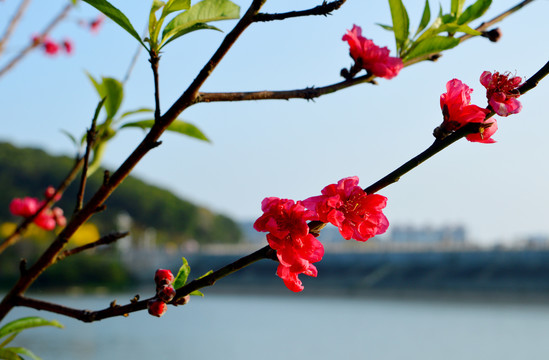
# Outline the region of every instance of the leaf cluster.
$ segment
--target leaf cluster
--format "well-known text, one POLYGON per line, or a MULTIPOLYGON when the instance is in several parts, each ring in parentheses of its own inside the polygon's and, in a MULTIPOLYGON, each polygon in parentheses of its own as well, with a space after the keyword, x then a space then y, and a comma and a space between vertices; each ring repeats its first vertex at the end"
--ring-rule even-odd
POLYGON ((462 33, 474 36, 482 35, 480 32, 470 27, 469 23, 481 17, 487 10, 491 4, 492 0, 478 0, 463 11, 465 0, 451 0, 451 7, 449 13, 444 13, 441 5, 438 14, 429 27, 428 25, 431 19, 430 2, 426 0, 423 12, 417 29, 412 37, 410 30, 410 23, 407 11, 402 0, 389 0, 393 26, 378 24, 381 27, 394 33, 398 55, 404 62, 438 53, 442 51, 450 49, 456 46, 460 43, 460 39, 455 37, 455 33, 462 33))
POLYGON ((59 328, 63 328, 63 325, 54 320, 48 320, 38 317, 26 317, 24 318, 17 319, 6 324, 0 328, 0 359, 13 360, 20 360, 24 358, 21 356, 27 356, 34 360, 39 360, 42 359, 27 349, 22 347, 6 347, 20 332, 31 328, 45 326, 51 326, 59 328))
POLYGON ((148 28, 148 37, 142 40, 137 32, 127 17, 121 11, 105 0, 82 0, 93 6, 115 22, 132 36, 151 53, 158 54, 163 47, 172 41, 182 36, 194 31, 206 29, 216 30, 220 31, 219 29, 208 24, 209 22, 233 19, 238 19, 240 15, 240 7, 228 0, 203 0, 191 6, 191 0, 170 0, 166 1, 154 0, 150 10, 148 28), (172 17, 165 26, 163 26, 168 17, 172 17))

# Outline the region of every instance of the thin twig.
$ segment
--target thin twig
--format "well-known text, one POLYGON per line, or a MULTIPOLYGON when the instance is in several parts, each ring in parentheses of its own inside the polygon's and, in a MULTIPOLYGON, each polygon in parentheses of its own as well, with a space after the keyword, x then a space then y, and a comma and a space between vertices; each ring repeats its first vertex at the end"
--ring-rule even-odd
POLYGON ((200 88, 239 37, 252 22, 254 15, 258 13, 265 0, 254 0, 246 13, 226 36, 221 44, 212 57, 201 70, 189 87, 152 128, 142 141, 112 176, 107 184, 103 184, 79 212, 74 215, 66 226, 52 243, 39 258, 17 282, 4 297, 0 303, 0 322, 13 307, 16 298, 24 293, 40 274, 55 262, 58 256, 65 246, 70 238, 82 224, 88 220, 130 173, 139 161, 152 149, 157 146, 159 138, 166 129, 177 117, 182 111, 192 104, 200 88))
MULTIPOLYGON (((0 70, 0 77, 2 76, 12 68, 19 62, 31 51, 35 48, 41 44, 33 41, 29 45, 24 48, 10 61, 2 68, 0 70)), ((72 3, 68 3, 62 10, 45 29, 45 30, 40 33, 40 38, 43 38, 49 34, 67 15, 72 8, 73 7, 72 3)))
POLYGON ((237 92, 215 93, 200 92, 196 98, 195 103, 206 102, 238 101, 261 100, 275 100, 304 99, 309 100, 353 86, 363 83, 367 83, 376 84, 373 75, 366 74, 366 75, 337 83, 322 87, 309 87, 304 89, 300 89, 283 91, 267 91, 237 92))
POLYGON ((159 86, 159 76, 158 72, 160 56, 151 50, 149 62, 150 62, 153 74, 154 84, 155 106, 155 110, 154 114, 155 122, 159 122, 161 115, 160 103, 159 86))
POLYGON ((58 256, 56 261, 58 262, 62 260, 67 257, 77 254, 83 251, 97 247, 103 245, 107 245, 112 243, 129 235, 129 232, 125 232, 121 233, 117 232, 115 233, 109 234, 101 238, 94 242, 89 243, 63 252, 58 256))
POLYGON ((18 24, 30 2, 30 0, 23 0, 16 11, 16 12, 8 24, 4 34, 0 40, 0 54, 3 52, 4 48, 18 24))
POLYGON ((85 190, 88 173, 88 169, 89 159, 92 149, 95 144, 97 133, 96 127, 97 119, 99 115, 100 111, 106 100, 105 96, 98 104, 95 111, 94 116, 93 116, 90 129, 87 131, 86 144, 86 148, 84 158, 84 162, 81 176, 81 180, 79 188, 77 195, 77 199, 76 203, 75 212, 81 210, 84 197, 85 190))
POLYGON ((529 91, 538 85, 538 84, 544 77, 548 75, 549 71, 549 60, 538 72, 522 84, 518 89, 518 90, 521 94, 522 95, 529 91))
POLYGON ((309 16, 316 16, 321 15, 325 16, 330 15, 332 11, 334 11, 338 9, 344 4, 346 0, 338 0, 328 3, 325 0, 322 4, 310 9, 301 11, 295 11, 283 13, 276 13, 272 14, 264 13, 258 13, 254 18, 254 22, 264 22, 278 20, 284 20, 290 18, 309 16))

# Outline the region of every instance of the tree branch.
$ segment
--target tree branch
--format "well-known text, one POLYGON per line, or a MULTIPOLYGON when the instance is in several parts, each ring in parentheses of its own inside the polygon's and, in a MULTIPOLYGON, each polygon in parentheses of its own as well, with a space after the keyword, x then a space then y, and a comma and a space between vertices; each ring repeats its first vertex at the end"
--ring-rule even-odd
POLYGON ((125 232, 121 233, 117 232, 115 233, 109 234, 101 238, 94 242, 69 250, 62 252, 57 258, 56 262, 60 261, 67 257, 77 254, 83 251, 97 247, 103 245, 107 245, 127 236, 131 233, 125 232))
MULTIPOLYGON (((24 48, 9 62, 2 68, 0 70, 0 77, 2 76, 12 68, 25 57, 28 53, 39 45, 39 43, 31 42, 28 46, 24 48)), ((42 38, 48 35, 67 15, 72 8, 73 7, 72 3, 68 3, 62 10, 45 29, 40 36, 42 38)))
POLYGON ((10 21, 6 29, 4 34, 0 40, 0 55, 3 51, 5 46, 19 22, 30 2, 30 0, 23 0, 16 11, 16 12, 10 21))
POLYGON ((279 91, 268 91, 236 92, 216 93, 200 92, 196 98, 195 103, 199 103, 231 101, 269 100, 286 100, 299 98, 309 100, 341 90, 362 83, 367 83, 376 84, 373 75, 366 74, 366 75, 323 87, 310 87, 302 89, 279 91))
POLYGON ((284 20, 290 18, 300 17, 307 16, 315 16, 322 15, 324 16, 331 15, 331 12, 337 10, 344 4, 346 0, 338 0, 328 3, 325 1, 320 5, 310 9, 301 11, 295 11, 283 13, 267 14, 269 13, 258 13, 254 18, 254 22, 264 22, 278 20, 284 20))

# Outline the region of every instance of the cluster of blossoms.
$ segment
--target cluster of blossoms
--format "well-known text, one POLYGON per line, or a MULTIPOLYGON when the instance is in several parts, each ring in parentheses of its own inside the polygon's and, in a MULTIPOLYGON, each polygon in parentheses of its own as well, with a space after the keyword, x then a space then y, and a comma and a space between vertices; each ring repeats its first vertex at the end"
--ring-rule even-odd
POLYGON ((387 47, 381 48, 374 44, 374 42, 362 36, 362 29, 354 24, 352 29, 347 31, 341 40, 347 41, 350 47, 350 55, 354 60, 356 64, 370 73, 378 77, 390 79, 396 76, 402 68, 403 64, 400 58, 389 56, 389 51, 387 47))
MULTIPOLYGON (((469 123, 476 123, 483 125, 478 133, 470 134, 465 137, 471 142, 490 143, 496 142, 491 137, 498 129, 496 119, 491 118, 487 119, 486 116, 490 113, 490 109, 483 108, 471 104, 471 99, 470 95, 473 90, 457 79, 452 79, 446 85, 447 92, 440 95, 440 104, 443 115, 443 122, 435 131, 435 136, 439 138, 443 137, 452 132, 469 123)), ((481 84, 486 87, 488 103, 493 111, 500 116, 505 116, 518 113, 522 107, 520 103, 517 99, 521 94, 517 89, 521 82, 521 77, 511 77, 507 74, 491 73, 486 71, 481 74, 480 80, 481 84)))
POLYGON ((314 235, 309 232, 307 221, 313 220, 336 225, 345 239, 355 239, 359 241, 366 241, 375 235, 384 233, 387 229, 389 224, 382 210, 386 205, 387 198, 376 194, 366 194, 363 189, 358 186, 359 177, 351 177, 340 180, 337 184, 327 185, 322 191, 322 195, 295 202, 289 199, 282 199, 274 197, 265 198, 262 203, 263 215, 256 220, 254 227, 257 231, 268 232, 267 237, 268 244, 276 251, 279 262, 277 274, 289 289, 296 293, 304 289, 298 275, 302 274, 317 277, 317 268, 312 264, 321 260, 324 254, 324 248, 314 235))
POLYGON ((48 37, 42 37, 38 35, 34 35, 32 38, 32 42, 37 46, 41 45, 40 46, 47 55, 54 56, 58 54, 62 51, 68 55, 72 54, 74 47, 72 40, 66 38, 60 42, 57 42, 48 37))
MULTIPOLYGON (((147 306, 149 314, 160 317, 167 311, 167 304, 173 300, 176 294, 176 291, 172 285, 175 279, 171 271, 164 269, 158 269, 155 273, 154 279, 156 286, 156 297, 148 301, 147 306)), ((188 295, 178 300, 175 305, 185 305, 191 297, 188 295)))
MULTIPOLYGON (((35 224, 41 228, 49 231, 54 229, 57 225, 62 227, 66 225, 66 219, 61 208, 57 207, 51 208, 45 208, 37 215, 33 221, 35 224)), ((26 197, 22 198, 16 198, 12 200, 9 206, 9 209, 12 214, 16 216, 21 216, 27 218, 35 215, 40 208, 44 205, 45 201, 41 201, 36 198, 30 197, 26 197)), ((45 190, 45 196, 47 200, 51 199, 54 195, 56 190, 50 186, 45 190)), ((54 201, 58 201, 62 196, 58 194, 54 196, 54 201)))

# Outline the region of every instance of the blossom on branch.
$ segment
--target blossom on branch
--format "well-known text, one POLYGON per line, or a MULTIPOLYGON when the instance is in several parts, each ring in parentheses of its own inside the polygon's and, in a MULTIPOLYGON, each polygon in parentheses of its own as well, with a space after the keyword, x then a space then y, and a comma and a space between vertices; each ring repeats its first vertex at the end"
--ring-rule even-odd
POLYGON ((310 232, 306 221, 314 219, 314 213, 306 209, 301 202, 295 202, 289 199, 282 199, 275 197, 268 197, 263 200, 262 207, 264 214, 255 221, 254 228, 258 231, 269 232, 266 237, 269 244, 276 251, 279 264, 277 274, 289 289, 295 292, 303 290, 303 286, 297 275, 301 274, 316 277, 317 270, 313 263, 321 260, 324 254, 324 249, 322 245, 310 232))
POLYGON ((520 95, 520 93, 517 89, 523 80, 519 77, 510 77, 510 73, 502 74, 496 72, 492 73, 488 71, 484 71, 480 77, 480 83, 488 90, 486 95, 489 103, 495 113, 505 117, 512 114, 516 114, 521 111, 522 107, 521 103, 517 99, 520 95))
POLYGON ((341 40, 347 41, 350 47, 350 55, 359 66, 375 76, 390 79, 396 76, 402 68, 403 64, 400 58, 389 56, 389 51, 387 47, 380 48, 379 46, 375 45, 373 41, 362 36, 362 28, 353 24, 352 30, 348 30, 341 40))
POLYGON ((457 130, 466 124, 470 123, 474 123, 485 124, 478 133, 472 134, 465 136, 468 140, 473 142, 490 143, 495 142, 491 137, 497 129, 497 124, 495 119, 490 119, 486 120, 486 116, 490 111, 475 105, 470 104, 471 100, 470 94, 473 90, 457 79, 451 79, 446 85, 447 92, 440 95, 440 104, 443 115, 443 122, 440 127, 435 130, 435 136, 442 137, 438 132, 442 132, 446 135, 457 130))
POLYGON ((330 223, 337 227, 344 238, 348 240, 352 238, 359 241, 366 241, 376 235, 384 233, 390 224, 381 210, 386 207, 387 198, 377 194, 368 194, 358 185, 359 179, 355 176, 342 179, 336 184, 330 184, 323 189, 320 196, 311 197, 302 201, 305 206, 316 213, 316 219, 326 223, 330 223))
MULTIPOLYGON (((55 229, 56 226, 66 226, 66 220, 62 209, 58 207, 54 207, 53 209, 49 208, 43 209, 33 220, 35 224, 45 230, 49 231, 55 229)), ((35 215, 40 208, 44 205, 44 202, 32 197, 25 197, 23 198, 15 198, 10 202, 9 209, 12 214, 16 216, 20 216, 27 218, 35 215)), ((46 198, 51 198, 55 193, 55 189, 52 187, 48 187, 45 192, 46 198)), ((60 199, 61 195, 57 194, 54 199, 56 201, 60 199)))

